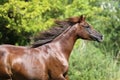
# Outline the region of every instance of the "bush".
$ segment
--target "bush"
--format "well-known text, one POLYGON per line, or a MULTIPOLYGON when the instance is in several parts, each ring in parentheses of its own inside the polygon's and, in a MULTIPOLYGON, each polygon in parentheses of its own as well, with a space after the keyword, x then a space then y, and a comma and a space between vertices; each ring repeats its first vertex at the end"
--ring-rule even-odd
MULTIPOLYGON (((7 43, 12 44, 25 45, 30 43, 30 37, 37 33, 38 32, 42 30, 46 29, 52 25, 53 23, 53 19, 60 18, 58 19, 63 19, 74 16, 79 16, 82 14, 86 15, 89 17, 93 15, 97 12, 100 12, 101 10, 95 6, 89 5, 89 0, 69 0, 34 0, 5 0, 0 1, 0 17, 1 23, 0 28, 2 28, 2 30, 0 32, 0 43, 7 43), (4 33, 4 29, 5 31, 7 33, 4 33), (6 22, 6 23, 4 22, 5 20, 6 22), (12 36, 13 35, 15 36, 12 36)), ((93 2, 95 1, 90 1, 93 2)))
POLYGON ((103 55, 101 50, 100 52, 100 49, 95 47, 90 43, 82 42, 83 43, 73 50, 70 60, 70 68, 69 70, 70 80, 119 80, 120 78, 119 76, 120 72, 120 68, 119 70, 120 65, 118 65, 116 60, 113 59, 113 56, 109 55, 105 56, 103 52, 103 55))

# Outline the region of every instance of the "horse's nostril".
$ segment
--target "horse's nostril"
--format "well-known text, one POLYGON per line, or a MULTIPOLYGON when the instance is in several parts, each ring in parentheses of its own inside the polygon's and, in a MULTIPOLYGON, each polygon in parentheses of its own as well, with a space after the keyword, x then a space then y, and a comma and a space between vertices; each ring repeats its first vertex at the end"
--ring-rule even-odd
POLYGON ((100 35, 101 40, 103 40, 104 36, 102 35, 100 35))
POLYGON ((103 35, 101 35, 101 38, 103 38, 103 35))

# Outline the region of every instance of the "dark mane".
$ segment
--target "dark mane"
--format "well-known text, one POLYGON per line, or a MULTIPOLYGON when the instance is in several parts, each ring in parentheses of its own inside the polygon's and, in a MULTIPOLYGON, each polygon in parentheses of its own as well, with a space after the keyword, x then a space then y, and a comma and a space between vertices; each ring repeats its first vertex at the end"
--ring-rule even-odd
POLYGON ((45 31, 41 32, 36 36, 35 36, 33 40, 34 40, 34 43, 32 45, 33 48, 37 47, 50 42, 54 39, 64 31, 70 26, 75 25, 73 24, 77 23, 79 18, 77 17, 73 18, 69 18, 65 21, 66 20, 61 21, 57 20, 55 21, 55 25, 49 29, 45 31), (76 20, 77 20, 77 21, 76 22, 76 20))

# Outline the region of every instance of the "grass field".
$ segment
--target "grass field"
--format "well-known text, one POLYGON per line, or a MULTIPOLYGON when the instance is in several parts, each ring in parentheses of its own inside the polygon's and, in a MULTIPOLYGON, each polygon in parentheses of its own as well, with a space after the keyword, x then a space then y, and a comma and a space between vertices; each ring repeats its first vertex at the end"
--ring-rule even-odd
POLYGON ((69 61, 69 66, 70 64, 69 70, 69 74, 70 80, 120 80, 120 66, 117 59, 113 58, 115 57, 111 55, 106 55, 105 56, 106 52, 100 50, 98 46, 97 49, 92 43, 94 42, 89 42, 80 40, 80 42, 79 40, 74 48, 69 61))

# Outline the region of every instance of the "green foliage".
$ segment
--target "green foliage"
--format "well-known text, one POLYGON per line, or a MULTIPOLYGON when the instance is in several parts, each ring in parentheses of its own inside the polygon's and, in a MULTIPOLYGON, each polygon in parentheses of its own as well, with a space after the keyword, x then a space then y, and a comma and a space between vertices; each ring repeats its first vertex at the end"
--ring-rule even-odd
MULTIPOLYGON (((65 18, 73 16, 77 16, 83 14, 87 15, 88 16, 95 15, 93 14, 100 11, 100 9, 94 6, 89 5, 89 0, 84 1, 84 0, 79 1, 79 0, 44 0, 21 0, 8 0, 4 1, 2 0, 0 3, 0 16, 1 24, 0 28, 2 28, 2 30, 0 32, 0 43, 6 43, 13 44, 26 45, 30 40, 30 36, 32 36, 37 33, 36 32, 46 29, 52 25, 53 23, 53 19, 58 18, 64 19, 65 18), (8 22, 4 24, 4 21, 8 22), (4 31, 5 29, 6 33, 4 31), (15 36, 12 36, 13 35, 15 36)), ((95 1, 90 1, 93 2, 95 1)))
POLYGON ((0 33, 1 40, 0 42, 3 43, 7 43, 14 44, 19 43, 17 44, 26 45, 24 44, 29 43, 29 37, 33 35, 35 32, 45 29, 47 25, 48 26, 52 24, 51 18, 46 20, 42 17, 43 13, 46 13, 48 9, 49 10, 51 5, 46 1, 42 1, 36 0, 25 2, 26 1, 13 0, 9 0, 9 1, 1 5, 0 6, 0 16, 1 24, 0 28, 2 28, 1 32, 0 30, 1 35, 0 33), (6 33, 4 33, 4 30, 6 30, 6 33), (6 21, 7 23, 3 22, 6 21), (11 36, 14 35, 16 36, 11 36), (47 6, 44 6, 45 5, 47 6))
POLYGON ((98 3, 101 5, 99 5, 103 11, 101 12, 103 13, 99 13, 101 16, 97 18, 93 25, 97 26, 99 30, 100 29, 101 29, 101 33, 105 34, 104 35, 104 40, 102 44, 96 44, 97 48, 99 45, 101 50, 102 49, 105 53, 106 50, 106 54, 108 51, 109 53, 105 55, 107 55, 111 54, 112 55, 118 55, 120 48, 120 43, 119 45, 120 41, 120 37, 119 39, 120 35, 120 14, 119 16, 120 12, 120 4, 119 6, 120 2, 118 1, 112 1, 106 0, 108 1, 100 2, 98 3))
POLYGON ((119 70, 120 65, 118 65, 116 60, 113 59, 113 56, 109 55, 105 56, 104 54, 100 54, 102 53, 99 48, 94 47, 92 44, 83 42, 84 41, 80 41, 82 42, 81 46, 80 44, 79 47, 75 47, 75 48, 72 53, 72 55, 70 59, 70 68, 69 70, 70 80, 119 80, 120 78, 119 76, 120 72, 120 68, 119 70))

